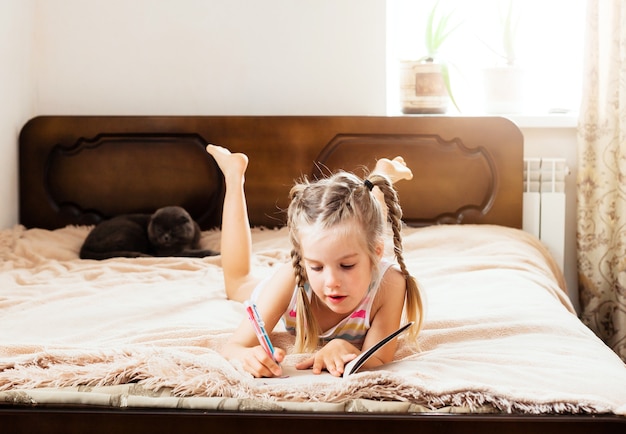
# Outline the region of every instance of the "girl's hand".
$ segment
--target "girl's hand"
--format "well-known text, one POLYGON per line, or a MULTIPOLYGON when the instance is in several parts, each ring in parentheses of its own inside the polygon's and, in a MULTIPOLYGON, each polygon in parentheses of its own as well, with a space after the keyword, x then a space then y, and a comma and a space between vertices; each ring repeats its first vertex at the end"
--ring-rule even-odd
POLYGON ((320 350, 311 357, 295 365, 297 369, 307 369, 312 368, 313 374, 320 374, 324 368, 334 376, 340 377, 343 373, 345 364, 356 358, 360 351, 353 345, 342 339, 334 339, 328 343, 320 350))
POLYGON ((231 348, 228 352, 228 360, 239 360, 245 370, 257 378, 264 377, 273 377, 282 375, 282 369, 278 363, 282 362, 285 356, 285 350, 275 347, 275 354, 276 362, 270 357, 260 345, 252 347, 245 347, 231 348))

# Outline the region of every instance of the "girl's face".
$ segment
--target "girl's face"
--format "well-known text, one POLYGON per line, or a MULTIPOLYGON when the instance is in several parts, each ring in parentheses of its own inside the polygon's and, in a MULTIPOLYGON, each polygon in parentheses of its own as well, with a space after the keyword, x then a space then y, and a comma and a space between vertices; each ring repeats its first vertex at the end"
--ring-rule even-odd
MULTIPOLYGON (((347 315, 355 309, 366 293, 372 278, 372 266, 361 229, 357 223, 344 223, 330 229, 300 231, 300 242, 305 266, 309 283, 313 291, 329 310, 339 315, 347 315)), ((382 245, 378 254, 382 256, 382 245)))

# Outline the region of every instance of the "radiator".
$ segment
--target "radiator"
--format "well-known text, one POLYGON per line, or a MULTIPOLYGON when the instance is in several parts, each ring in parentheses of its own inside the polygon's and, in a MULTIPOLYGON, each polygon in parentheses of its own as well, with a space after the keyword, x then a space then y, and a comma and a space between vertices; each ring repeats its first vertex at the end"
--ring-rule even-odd
POLYGON ((524 230, 537 236, 548 249, 562 270, 564 269, 565 235, 565 206, 566 202, 565 189, 565 177, 569 174, 569 170, 564 159, 548 158, 526 158, 524 162, 523 224, 524 230))

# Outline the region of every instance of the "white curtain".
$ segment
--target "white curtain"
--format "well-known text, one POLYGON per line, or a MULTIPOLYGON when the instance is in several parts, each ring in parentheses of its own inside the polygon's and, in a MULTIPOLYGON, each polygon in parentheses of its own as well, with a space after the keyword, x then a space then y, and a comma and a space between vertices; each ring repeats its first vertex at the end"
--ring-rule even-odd
POLYGON ((578 131, 578 162, 577 197, 578 201, 577 236, 579 283, 582 320, 626 361, 626 0, 588 0, 583 94, 578 131))

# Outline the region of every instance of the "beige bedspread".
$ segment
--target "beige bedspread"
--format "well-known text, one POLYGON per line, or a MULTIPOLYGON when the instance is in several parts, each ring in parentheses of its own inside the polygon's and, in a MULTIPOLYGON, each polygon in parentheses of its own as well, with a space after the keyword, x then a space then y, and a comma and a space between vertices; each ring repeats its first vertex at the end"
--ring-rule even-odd
MULTIPOLYGON (((255 379, 222 358, 217 351, 244 316, 241 304, 225 299, 218 257, 199 259, 169 258, 114 259, 100 262, 79 260, 76 254, 89 228, 69 227, 54 231, 18 228, 0 231, 0 401, 23 403, 84 403, 115 406, 150 406, 227 409, 284 409, 338 411, 497 411, 531 413, 613 413, 626 415, 626 366, 577 319, 562 286, 564 280, 537 240, 521 231, 493 226, 439 226, 405 232, 406 262, 425 290, 429 307, 417 354, 401 343, 394 362, 378 370, 359 373, 347 379, 295 371, 292 366, 303 356, 290 353, 284 364, 288 378, 255 379)), ((272 272, 272 267, 288 258, 286 232, 256 229, 254 233, 255 269, 261 276, 272 272)), ((275 344, 291 350, 293 339, 277 328, 272 335, 275 344)), ((206 232, 202 241, 208 248, 219 246, 219 232, 206 232)))

